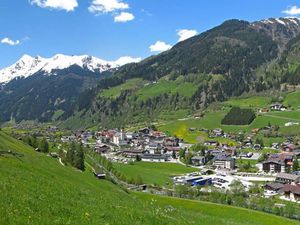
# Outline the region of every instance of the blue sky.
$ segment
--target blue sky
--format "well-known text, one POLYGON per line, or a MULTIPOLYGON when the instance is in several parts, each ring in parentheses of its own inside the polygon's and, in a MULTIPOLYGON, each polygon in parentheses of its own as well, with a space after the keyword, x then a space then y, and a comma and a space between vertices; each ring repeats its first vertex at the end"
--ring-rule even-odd
POLYGON ((200 33, 217 25, 228 19, 234 18, 254 21, 271 17, 300 16, 300 1, 278 0, 1 0, 0 5, 0 69, 13 63, 24 54, 35 56, 50 57, 58 53, 73 55, 87 54, 108 60, 115 60, 123 56, 138 57, 144 58, 153 54, 157 54, 160 50, 167 49, 178 42, 180 29, 183 39, 196 33, 200 33))

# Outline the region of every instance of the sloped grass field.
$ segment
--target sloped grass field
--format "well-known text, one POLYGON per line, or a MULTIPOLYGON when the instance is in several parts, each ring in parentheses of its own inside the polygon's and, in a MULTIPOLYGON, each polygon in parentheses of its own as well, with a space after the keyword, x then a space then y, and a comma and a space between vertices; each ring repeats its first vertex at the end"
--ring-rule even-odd
POLYGON ((292 92, 287 95, 284 101, 284 103, 286 106, 290 106, 294 108, 295 110, 299 109, 300 105, 300 100, 299 102, 300 96, 300 92, 298 91, 296 92, 292 92))
POLYGON ((195 93, 197 89, 197 85, 188 82, 184 82, 179 79, 175 81, 171 81, 162 79, 156 83, 150 84, 146 86, 139 90, 136 94, 139 100, 144 101, 150 98, 152 98, 160 95, 165 93, 168 94, 175 94, 177 93, 182 96, 186 97, 190 97, 195 93))
POLYGON ((142 193, 127 193, 107 181, 96 180, 89 171, 82 173, 71 168, 61 166, 56 160, 42 154, 34 152, 31 148, 1 132, 0 133, 0 150, 10 150, 23 154, 23 156, 17 157, 6 155, 0 155, 0 224, 6 225, 15 224, 21 225, 26 224, 55 224, 111 224, 115 225, 122 224, 176 224, 180 225, 189 224, 230 224, 234 225, 247 224, 267 224, 300 224, 299 222, 267 214, 249 210, 203 202, 156 196, 142 193))
POLYGON ((100 93, 101 98, 102 97, 111 98, 115 98, 119 97, 122 91, 130 90, 142 85, 143 87, 144 82, 142 79, 136 78, 137 79, 133 79, 127 80, 124 84, 118 85, 118 86, 107 89, 100 93))
POLYGON ((141 176, 143 180, 144 183, 149 184, 156 184, 162 186, 168 186, 173 183, 172 182, 171 178, 172 176, 181 175, 187 173, 198 171, 197 169, 189 167, 174 163, 161 163, 141 162, 137 162, 133 164, 135 165, 128 165, 116 163, 114 164, 114 168, 125 175, 126 177, 130 178, 134 178, 137 176, 141 176))
POLYGON ((226 113, 223 111, 216 112, 210 112, 206 114, 204 118, 200 119, 194 119, 192 118, 184 120, 177 120, 170 122, 165 123, 162 125, 158 126, 159 130, 163 131, 171 135, 175 135, 181 138, 190 143, 196 143, 198 137, 203 135, 199 130, 203 128, 209 129, 222 128, 226 132, 238 132, 242 131, 249 132, 253 129, 266 127, 270 123, 273 125, 279 125, 287 134, 287 130, 293 129, 291 127, 287 128, 284 127, 285 123, 292 121, 295 122, 300 122, 296 117, 298 113, 300 117, 300 112, 293 112, 293 114, 286 114, 285 112, 273 113, 268 113, 264 115, 258 116, 256 118, 250 125, 222 125, 221 122, 226 113), (193 132, 189 131, 189 128, 195 128, 198 130, 193 132))
POLYGON ((232 106, 244 108, 259 108, 268 107, 269 104, 271 104, 271 97, 257 96, 252 96, 254 97, 244 98, 234 98, 222 103, 227 106, 232 106))

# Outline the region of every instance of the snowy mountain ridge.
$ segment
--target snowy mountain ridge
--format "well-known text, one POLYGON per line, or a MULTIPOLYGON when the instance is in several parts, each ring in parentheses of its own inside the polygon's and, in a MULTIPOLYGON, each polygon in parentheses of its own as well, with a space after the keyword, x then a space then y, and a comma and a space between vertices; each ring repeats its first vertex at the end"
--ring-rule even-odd
POLYGON ((4 84, 16 78, 21 77, 26 78, 37 73, 37 72, 41 72, 46 75, 56 75, 55 71, 69 68, 71 66, 76 65, 84 69, 86 69, 92 72, 97 72, 101 73, 118 67, 128 63, 134 62, 138 62, 142 59, 140 58, 122 57, 115 61, 107 61, 91 56, 87 55, 75 56, 71 56, 60 54, 58 54, 50 58, 43 58, 39 56, 33 57, 26 55, 22 56, 16 63, 4 69, 0 70, 0 83, 4 84))

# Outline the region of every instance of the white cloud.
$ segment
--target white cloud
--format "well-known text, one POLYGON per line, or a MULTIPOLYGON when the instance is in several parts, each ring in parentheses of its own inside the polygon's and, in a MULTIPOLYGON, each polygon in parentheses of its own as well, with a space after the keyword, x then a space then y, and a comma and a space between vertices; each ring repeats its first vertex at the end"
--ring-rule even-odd
POLYGON ((2 44, 5 44, 13 46, 18 45, 21 43, 19 40, 14 41, 9 38, 5 37, 7 38, 3 38, 1 41, 2 44))
POLYGON ((285 10, 282 12, 288 15, 293 16, 300 15, 300 8, 296 6, 291 6, 289 7, 285 10))
POLYGON ((141 61, 143 59, 139 57, 138 58, 134 58, 129 56, 122 56, 124 57, 120 57, 117 61, 116 59, 115 63, 121 66, 129 63, 136 63, 141 61))
POLYGON ((117 22, 124 22, 122 23, 127 22, 133 20, 134 20, 135 16, 133 14, 126 12, 121 12, 120 14, 114 17, 114 21, 117 22))
POLYGON ((178 43, 179 42, 180 42, 192 37, 198 34, 199 33, 195 30, 181 29, 182 30, 178 30, 177 34, 179 37, 178 43))
POLYGON ((129 8, 129 5, 126 3, 122 2, 122 0, 93 0, 91 4, 88 9, 89 9, 90 12, 97 14, 109 13, 113 12, 117 10, 124 10, 129 8))
POLYGON ((32 5, 35 4, 40 7, 45 8, 55 9, 60 10, 64 10, 68 12, 70 11, 74 11, 74 10, 78 5, 78 4, 77 0, 29 0, 29 1, 32 5))
POLYGON ((164 43, 166 42, 161 41, 157 41, 157 42, 149 47, 151 52, 161 52, 171 49, 172 47, 171 45, 164 43))

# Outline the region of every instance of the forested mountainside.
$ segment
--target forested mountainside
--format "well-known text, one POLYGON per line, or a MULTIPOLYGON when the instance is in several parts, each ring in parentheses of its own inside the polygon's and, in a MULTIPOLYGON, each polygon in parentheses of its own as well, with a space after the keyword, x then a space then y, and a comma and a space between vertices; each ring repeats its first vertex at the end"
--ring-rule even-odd
POLYGON ((80 93, 89 88, 95 87, 97 83, 102 77, 109 76, 114 69, 118 67, 117 63, 102 60, 95 57, 86 55, 78 56, 70 56, 58 54, 50 58, 34 57, 27 55, 22 56, 15 64, 0 70, 0 122, 6 121, 12 119, 18 122, 25 120, 32 120, 47 121, 66 118, 71 109, 71 105, 76 101, 80 93))
POLYGON ((246 92, 253 91, 258 92, 270 88, 276 87, 283 82, 290 81, 282 76, 277 80, 269 79, 269 69, 275 65, 282 66, 284 57, 286 58, 289 53, 289 49, 297 43, 298 36, 300 29, 300 21, 296 19, 271 19, 252 23, 239 20, 229 20, 219 26, 201 34, 179 43, 170 50, 146 59, 139 63, 129 64, 119 68, 111 77, 101 80, 97 88, 84 93, 79 100, 76 109, 79 113, 74 115, 92 123, 98 123, 104 126, 116 126, 155 119, 166 111, 174 111, 183 110, 196 111, 215 101, 222 101, 232 96, 238 96, 246 92))
POLYGON ((71 113, 71 105, 75 103, 79 95, 87 88, 95 87, 95 84, 104 76, 108 75, 110 72, 97 73, 99 72, 92 72, 81 68, 78 66, 74 65, 64 70, 57 70, 55 75, 45 75, 40 72, 26 78, 18 78, 14 79, 2 87, 0 91, 0 115, 1 121, 7 121, 11 119, 15 120, 17 122, 24 120, 38 120, 42 122, 66 118, 67 115, 71 113))

